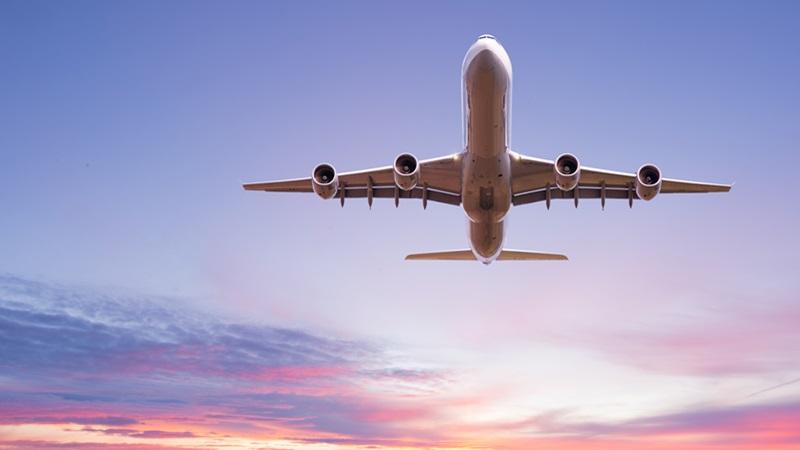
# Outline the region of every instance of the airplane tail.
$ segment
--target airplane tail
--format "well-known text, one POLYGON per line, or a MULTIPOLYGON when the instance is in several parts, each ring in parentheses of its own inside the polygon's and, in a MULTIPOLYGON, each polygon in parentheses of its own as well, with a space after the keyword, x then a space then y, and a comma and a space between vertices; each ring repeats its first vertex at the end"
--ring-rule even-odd
MULTIPOLYGON (((569 259, 565 255, 552 253, 535 252, 518 250, 507 250, 503 249, 497 259, 499 261, 542 260, 565 260, 569 259)), ((466 260, 474 261, 476 258, 472 251, 468 250, 459 250, 423 253, 411 254, 405 257, 406 260, 466 260)))

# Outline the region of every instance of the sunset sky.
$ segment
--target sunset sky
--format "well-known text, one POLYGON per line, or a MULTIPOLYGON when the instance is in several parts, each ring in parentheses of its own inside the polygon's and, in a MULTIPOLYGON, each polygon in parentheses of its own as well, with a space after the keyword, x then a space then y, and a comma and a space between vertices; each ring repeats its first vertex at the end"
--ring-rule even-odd
POLYGON ((0 449, 270 449, 443 448, 594 450, 800 449, 800 281, 798 266, 800 218, 794 168, 800 164, 800 2, 566 2, 507 4, 491 2, 201 2, 0 1, 0 449), (386 165, 401 151, 427 159, 461 150, 460 64, 469 45, 483 33, 495 34, 509 52, 514 68, 513 150, 545 158, 572 151, 587 165, 629 172, 651 161, 668 177, 735 184, 730 194, 661 197, 634 206, 610 201, 604 212, 597 201, 520 206, 510 212, 507 247, 569 254, 570 262, 481 263, 405 263, 404 254, 467 247, 465 215, 451 205, 377 201, 370 211, 365 201, 325 202, 312 195, 244 193, 241 182, 304 176, 324 160, 344 171, 386 165))

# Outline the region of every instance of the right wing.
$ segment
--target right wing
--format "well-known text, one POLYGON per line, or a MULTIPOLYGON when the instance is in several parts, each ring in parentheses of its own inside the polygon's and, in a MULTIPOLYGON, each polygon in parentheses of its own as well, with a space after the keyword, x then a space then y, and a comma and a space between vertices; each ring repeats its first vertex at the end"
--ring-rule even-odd
MULTIPOLYGON (((576 194, 580 198, 599 198, 603 202, 607 199, 625 199, 630 203, 639 198, 634 189, 636 174, 581 166, 579 185, 572 191, 562 191, 555 186, 553 161, 513 153, 512 158, 512 181, 513 205, 519 205, 555 199, 574 199, 577 203, 576 194)), ((730 185, 663 178, 660 194, 681 193, 698 193, 727 192, 731 189, 730 185)))
MULTIPOLYGON (((372 198, 394 198, 396 203, 402 198, 418 198, 423 200, 423 206, 428 200, 459 206, 461 202, 461 154, 455 154, 448 156, 419 161, 421 182, 412 190, 406 191, 398 188, 394 179, 393 167, 389 166, 337 174, 340 186, 335 196, 344 204, 345 198, 368 198, 370 203, 372 198)), ((276 192, 313 192, 311 177, 285 180, 249 183, 242 185, 245 190, 276 192)))

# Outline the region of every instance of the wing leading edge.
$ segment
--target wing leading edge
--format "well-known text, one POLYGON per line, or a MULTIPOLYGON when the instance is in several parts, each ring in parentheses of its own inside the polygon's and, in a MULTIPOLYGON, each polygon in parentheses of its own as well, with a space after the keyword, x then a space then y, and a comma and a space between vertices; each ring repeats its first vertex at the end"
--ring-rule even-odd
MULTIPOLYGON (((421 182, 416 187, 408 191, 397 188, 394 178, 393 166, 388 166, 338 174, 339 188, 335 196, 343 203, 346 198, 366 198, 370 199, 375 198, 394 198, 396 205, 402 198, 417 198, 422 200, 424 204, 430 201, 456 205, 461 204, 461 159, 459 154, 419 161, 421 182)), ((274 192, 313 192, 311 177, 243 184, 244 190, 274 192)))
MULTIPOLYGON (((543 201, 550 202, 551 199, 573 199, 576 203, 583 198, 599 198, 604 205, 606 199, 624 199, 632 202, 639 199, 635 189, 636 175, 634 174, 581 166, 579 183, 577 187, 570 191, 563 191, 554 184, 554 161, 526 156, 514 153, 512 157, 512 179, 513 205, 519 205, 543 201)), ((709 193, 730 191, 731 185, 663 178, 661 184, 660 194, 683 193, 709 193)))

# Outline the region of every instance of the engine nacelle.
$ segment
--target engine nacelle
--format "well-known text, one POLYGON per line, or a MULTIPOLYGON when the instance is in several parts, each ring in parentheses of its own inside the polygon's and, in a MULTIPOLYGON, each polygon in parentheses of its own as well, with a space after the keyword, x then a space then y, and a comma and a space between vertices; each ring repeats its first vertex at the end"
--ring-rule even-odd
POLYGON ((554 167, 555 180, 557 187, 563 191, 570 191, 577 187, 580 177, 580 164, 577 158, 573 155, 568 153, 563 153, 555 160, 554 167))
POLYGON ((408 191, 414 189, 420 181, 420 171, 419 162, 415 156, 409 153, 404 153, 397 156, 393 164, 394 172, 394 181, 399 188, 408 191))
POLYGON ((334 197, 338 190, 338 177, 333 166, 326 163, 317 165, 313 170, 312 175, 312 187, 314 192, 323 199, 330 199, 334 197))
POLYGON ((646 201, 653 199, 660 191, 662 182, 661 172, 659 168, 651 164, 645 164, 638 169, 636 176, 635 186, 636 192, 639 198, 646 201))

